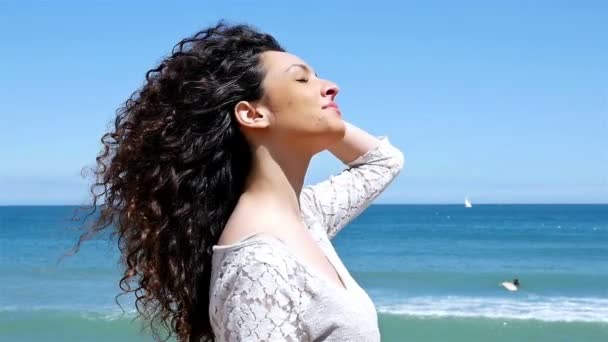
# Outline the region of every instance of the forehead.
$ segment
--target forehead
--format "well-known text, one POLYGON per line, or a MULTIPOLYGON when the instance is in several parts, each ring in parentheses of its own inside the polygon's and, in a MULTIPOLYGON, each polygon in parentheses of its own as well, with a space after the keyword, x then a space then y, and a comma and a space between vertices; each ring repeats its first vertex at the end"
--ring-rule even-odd
POLYGON ((276 75, 278 74, 285 73, 285 71, 290 65, 295 64, 300 64, 309 65, 303 60, 297 56, 287 52, 273 51, 267 51, 262 53, 260 59, 264 68, 267 72, 269 77, 272 74, 276 75))

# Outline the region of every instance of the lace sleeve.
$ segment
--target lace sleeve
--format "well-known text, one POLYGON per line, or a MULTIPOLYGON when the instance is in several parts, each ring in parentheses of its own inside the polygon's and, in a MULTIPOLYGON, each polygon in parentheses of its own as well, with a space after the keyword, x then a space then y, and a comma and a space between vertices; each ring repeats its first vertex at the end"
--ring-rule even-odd
POLYGON ((218 326, 220 331, 215 332, 216 341, 304 341, 309 338, 303 325, 300 296, 301 292, 296 279, 298 273, 296 269, 291 270, 284 261, 275 259, 261 260, 254 256, 240 264, 238 271, 229 279, 225 279, 222 291, 223 311, 218 317, 218 326))
POLYGON ((329 239, 333 238, 345 225, 357 216, 385 189, 400 172, 404 163, 404 154, 392 145, 387 137, 380 137, 379 145, 353 161, 347 164, 347 168, 339 174, 317 184, 303 188, 301 194, 301 203, 305 206, 322 220, 329 239))

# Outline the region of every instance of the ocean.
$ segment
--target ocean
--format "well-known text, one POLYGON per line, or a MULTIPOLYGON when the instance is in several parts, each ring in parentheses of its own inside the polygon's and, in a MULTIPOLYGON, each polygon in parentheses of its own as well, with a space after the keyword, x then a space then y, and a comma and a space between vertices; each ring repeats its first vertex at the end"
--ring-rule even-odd
MULTIPOLYGON (((383 341, 608 341, 608 205, 474 205, 471 209, 460 205, 372 205, 336 236, 333 242, 339 255, 355 279, 368 293, 376 305, 383 341), (499 283, 519 278, 521 289, 516 292, 506 291, 499 283)), ((120 274, 117 249, 104 234, 84 242, 79 252, 56 266, 57 259, 73 246, 80 233, 72 228, 79 224, 69 221, 76 206, 5 206, 0 208, 0 341, 153 341, 148 331, 140 331, 142 322, 132 320, 135 316, 132 297, 121 295, 118 301, 125 311, 115 302, 120 274)))

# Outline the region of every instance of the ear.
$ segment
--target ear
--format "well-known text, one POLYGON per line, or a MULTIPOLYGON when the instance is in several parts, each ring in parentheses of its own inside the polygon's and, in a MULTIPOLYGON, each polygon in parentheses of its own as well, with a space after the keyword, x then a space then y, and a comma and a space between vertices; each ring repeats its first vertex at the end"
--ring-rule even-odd
POLYGON ((267 128, 270 124, 270 115, 264 107, 260 106, 255 106, 251 103, 247 101, 239 101, 235 106, 234 113, 235 111, 235 117, 237 121, 242 127, 253 128, 267 128))

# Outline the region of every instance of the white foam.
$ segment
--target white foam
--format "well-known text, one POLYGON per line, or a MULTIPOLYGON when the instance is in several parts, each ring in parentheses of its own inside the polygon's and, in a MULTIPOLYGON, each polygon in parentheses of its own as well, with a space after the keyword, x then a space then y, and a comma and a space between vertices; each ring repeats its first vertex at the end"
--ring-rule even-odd
MULTIPOLYGON (((406 298, 393 300, 389 303, 376 302, 377 312, 382 313, 429 317, 474 317, 504 319, 528 319, 558 322, 599 322, 608 323, 608 298, 545 297, 531 295, 526 297, 502 298, 490 298, 451 296, 434 297, 430 296, 406 298)), ((0 307, 0 312, 21 311, 51 311, 71 313, 79 313, 84 319, 99 320, 111 320, 136 317, 137 311, 133 308, 123 306, 125 313, 118 307, 79 308, 72 306, 33 306, 27 307, 10 305, 0 307)))
POLYGON ((603 322, 608 323, 608 298, 582 298, 560 297, 547 297, 531 296, 527 298, 516 298, 512 299, 445 296, 446 297, 415 297, 394 301, 393 303, 377 304, 377 312, 384 313, 418 316, 445 317, 473 317, 515 319, 531 319, 544 321, 585 322, 603 322))
POLYGON ((126 307, 122 306, 125 308, 124 313, 118 306, 112 307, 107 306, 103 307, 89 308, 73 306, 46 305, 28 306, 20 306, 11 305, 0 307, 0 312, 51 312, 72 314, 76 314, 85 319, 92 320, 99 320, 112 321, 118 319, 127 319, 134 318, 137 314, 136 308, 126 307))
POLYGON ((82 317, 89 320, 97 320, 112 321, 120 319, 130 319, 135 317, 137 312, 134 308, 133 310, 126 311, 124 312, 120 310, 111 312, 99 313, 101 312, 88 312, 82 313, 82 317))

